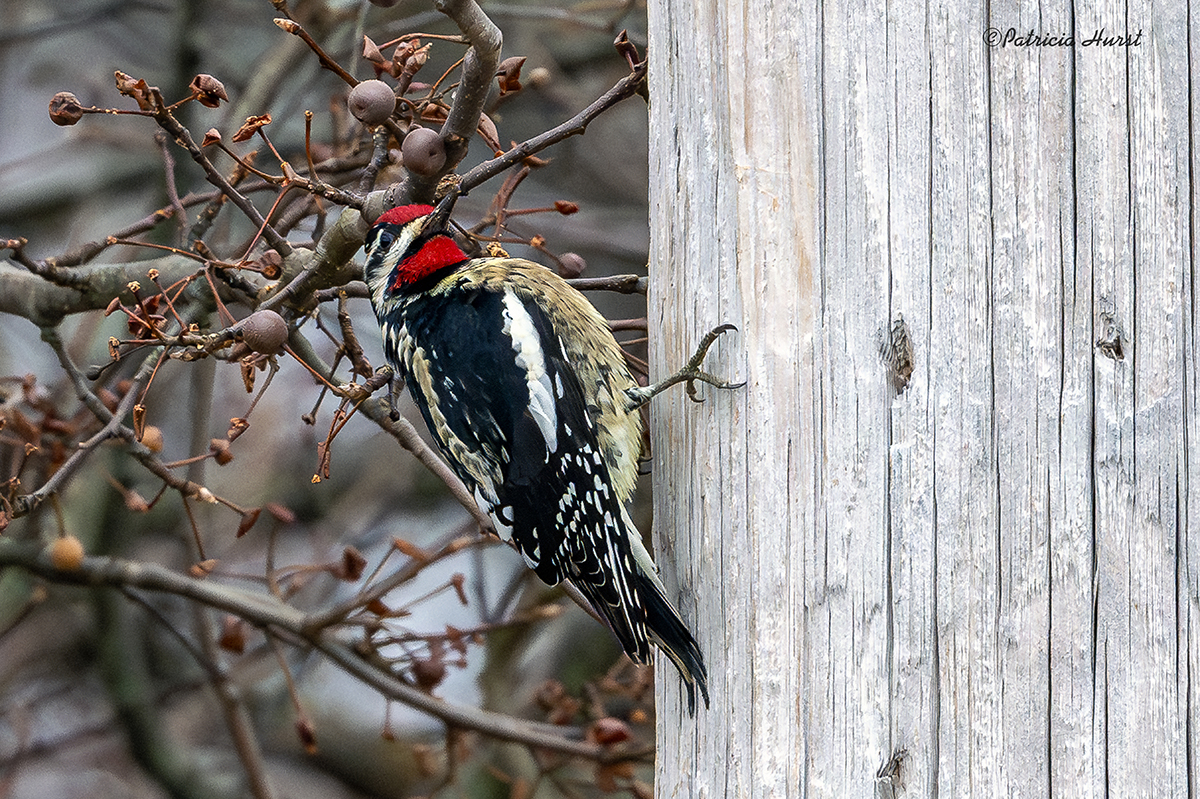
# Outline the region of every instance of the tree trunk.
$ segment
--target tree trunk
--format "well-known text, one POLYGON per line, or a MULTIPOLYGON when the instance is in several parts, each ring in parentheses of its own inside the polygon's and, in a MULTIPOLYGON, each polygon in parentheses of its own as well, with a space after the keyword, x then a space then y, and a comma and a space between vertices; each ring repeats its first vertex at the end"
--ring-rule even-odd
POLYGON ((701 388, 706 404, 692 406, 681 391, 656 400, 653 416, 656 556, 707 656, 713 706, 689 720, 676 674, 660 661, 657 792, 662 797, 1075 796, 1186 796, 1199 794, 1200 696, 1191 678, 1200 668, 1200 347, 1192 110, 1200 95, 1200 58, 1185 4, 1145 2, 1072 10, 1013 3, 876 3, 867 8, 777 0, 650 0, 651 372, 658 377, 676 369, 710 326, 736 323, 707 360, 710 371, 749 383, 737 393, 701 388), (1043 43, 1003 41, 1033 32, 1043 43))

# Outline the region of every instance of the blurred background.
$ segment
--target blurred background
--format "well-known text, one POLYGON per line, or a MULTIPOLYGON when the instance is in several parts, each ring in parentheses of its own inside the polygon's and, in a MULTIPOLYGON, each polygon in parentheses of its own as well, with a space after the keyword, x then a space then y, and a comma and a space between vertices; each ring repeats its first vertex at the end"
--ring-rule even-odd
MULTIPOLYGON (((197 622, 195 609, 181 600, 44 584, 11 567, 0 572, 0 799, 66 797, 244 796, 246 780, 205 674, 188 648, 199 624, 225 633, 218 659, 244 694, 277 796, 589 796, 612 789, 638 797, 647 791, 652 753, 633 767, 606 769, 447 729, 440 722, 385 700, 323 659, 291 647, 273 648, 262 635, 216 616, 197 622), (297 714, 280 653, 317 739, 308 754, 296 731, 297 714)), ((346 86, 300 41, 271 23, 280 14, 268 0, 215 0, 183 2, 5 0, 0 12, 0 239, 26 237, 30 256, 41 259, 111 234, 169 204, 163 157, 152 121, 134 116, 88 115, 74 127, 56 127, 45 111, 52 94, 70 90, 87 106, 133 108, 114 88, 114 69, 159 87, 168 101, 185 97, 193 75, 209 72, 224 83, 231 102, 213 110, 192 102, 178 114, 197 140, 211 127, 229 137, 249 115, 271 112, 270 139, 291 164, 304 164, 304 111, 313 110, 314 154, 330 154, 369 138, 345 111, 346 86)), ((270 547, 277 568, 296 566, 288 581, 294 603, 311 609, 352 595, 360 585, 328 573, 350 545, 386 574, 407 562, 392 539, 429 551, 476 528, 442 483, 368 419, 355 416, 335 438, 328 478, 313 482, 335 405, 294 359, 280 356, 276 373, 224 466, 207 461, 187 467, 220 497, 266 511, 246 535, 237 537, 239 517, 224 507, 191 505, 195 528, 176 494, 151 503, 163 484, 112 446, 94 454, 55 502, 13 523, 0 535, 49 539, 66 530, 89 551, 188 568, 196 530, 219 579, 261 587, 270 547)), ((388 596, 397 670, 448 701, 531 718, 584 724, 609 714, 629 723, 634 746, 653 747, 651 675, 625 661, 611 635, 555 590, 538 583, 509 548, 484 541, 431 566, 388 596), (486 630, 458 649, 428 643, 447 627, 486 630)), ((550 161, 522 182, 509 208, 538 208, 562 199, 579 205, 576 215, 534 214, 513 221, 513 233, 541 237, 552 254, 577 253, 587 263, 586 277, 646 272, 646 106, 636 96, 605 113, 587 131, 540 154, 550 161)), ((641 2, 480 3, 505 36, 504 56, 525 56, 521 92, 498 99, 489 111, 503 146, 529 138, 573 116, 629 71, 612 42, 622 28, 644 53, 645 10, 641 2)), ((74 392, 38 328, 24 317, 0 315, 0 481, 18 475, 26 492, 43 482, 56 460, 43 452, 23 455, 22 425, 80 417, 74 392)), ((147 423, 161 429, 166 462, 203 454, 252 403, 236 362, 166 362, 146 395, 147 423)), ((406 32, 456 33, 428 0, 404 0, 386 8, 363 1, 294 3, 288 9, 329 53, 362 80, 374 75, 360 55, 364 33, 380 44, 406 32)), ((70 355, 81 366, 107 364, 109 336, 128 337, 124 316, 92 312, 69 317, 59 328, 70 355)), ((368 301, 348 302, 355 329, 372 366, 384 363, 368 301)), ((596 292, 588 296, 610 320, 645 317, 643 297, 596 292)), ((224 256, 254 230, 226 211, 204 240, 224 256)), ((484 216, 503 175, 460 201, 454 218, 467 227, 484 216)), ((177 193, 210 189, 182 149, 170 147, 177 193)), ((431 82, 462 55, 458 44, 435 42, 418 80, 431 82)), ((305 330, 318 354, 332 361, 337 346, 316 328, 338 329, 331 302, 305 330)), ((162 223, 146 240, 177 244, 192 219, 162 223)), ((121 246, 107 248, 96 263, 140 260, 158 253, 121 246)), ((319 213, 294 228, 290 241, 309 244, 322 223, 319 213)), ((645 480, 632 516, 649 532, 649 482, 645 480)), ((459 172, 492 155, 477 138, 459 172)), ((554 266, 542 252, 514 245, 509 252, 554 266)), ((399 409, 425 435, 424 425, 405 397, 399 409)), ((274 197, 253 197, 264 212, 274 197)))

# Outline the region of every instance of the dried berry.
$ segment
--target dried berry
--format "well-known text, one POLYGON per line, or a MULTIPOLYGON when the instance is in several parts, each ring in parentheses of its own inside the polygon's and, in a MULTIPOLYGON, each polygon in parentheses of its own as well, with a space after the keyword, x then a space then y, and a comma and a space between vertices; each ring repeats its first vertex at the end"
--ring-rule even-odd
POLYGON ((429 177, 437 174, 445 164, 446 158, 445 144, 437 132, 427 128, 413 127, 406 135, 402 145, 402 158, 404 166, 412 172, 420 176, 429 177))
POLYGON ((357 119, 369 126, 375 126, 381 124, 391 117, 395 109, 396 97, 391 87, 383 81, 373 79, 361 82, 352 89, 347 100, 350 112, 357 119))
POLYGON ((570 252, 561 254, 558 259, 559 263, 558 270, 559 275, 564 278, 577 278, 584 272, 587 266, 585 259, 576 253, 570 252))
POLYGON ((232 461, 234 457, 230 447, 230 442, 226 439, 214 439, 210 440, 210 452, 214 455, 214 459, 218 465, 225 465, 232 461))
POLYGON ((428 691, 437 686, 444 680, 447 673, 447 668, 441 657, 431 657, 427 659, 413 659, 411 670, 414 681, 423 689, 428 691))
POLYGON ((256 352, 271 355, 278 354, 288 339, 288 329, 285 321, 276 311, 266 310, 258 310, 240 322, 237 329, 243 342, 256 352))
POLYGON ((550 81, 552 77, 550 70, 543 66, 539 66, 530 71, 526 81, 529 85, 536 89, 545 87, 550 81))
POLYGON ((49 116, 54 123, 61 126, 68 126, 76 124, 83 116, 82 106, 77 97, 69 92, 59 92, 53 96, 49 104, 49 116))
POLYGON ((152 425, 148 425, 143 428, 141 443, 148 448, 151 452, 158 453, 163 450, 163 434, 160 428, 152 425))
POLYGON ((65 535, 54 540, 49 549, 49 554, 52 565, 58 570, 73 571, 78 569, 82 563, 84 556, 84 549, 79 539, 72 535, 65 535))

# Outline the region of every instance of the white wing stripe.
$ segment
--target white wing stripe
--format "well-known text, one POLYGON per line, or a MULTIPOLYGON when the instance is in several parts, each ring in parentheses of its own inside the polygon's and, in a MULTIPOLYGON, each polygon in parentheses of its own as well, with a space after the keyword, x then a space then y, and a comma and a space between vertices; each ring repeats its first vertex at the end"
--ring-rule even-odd
POLYGON ((517 366, 524 370, 529 393, 529 410, 543 437, 549 454, 557 451, 557 415, 553 384, 547 374, 544 355, 533 320, 521 302, 511 290, 506 290, 503 295, 505 324, 503 330, 511 338, 517 366))

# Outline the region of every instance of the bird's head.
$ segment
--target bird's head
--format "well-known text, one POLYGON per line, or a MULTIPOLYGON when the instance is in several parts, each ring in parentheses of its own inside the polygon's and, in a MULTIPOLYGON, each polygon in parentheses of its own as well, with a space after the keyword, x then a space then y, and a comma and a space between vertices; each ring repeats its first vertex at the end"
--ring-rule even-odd
POLYGON ((370 289, 373 301, 378 308, 391 296, 417 290, 424 281, 439 272, 463 262, 468 258, 443 228, 431 225, 435 208, 428 205, 407 205, 390 209, 379 217, 366 237, 365 246, 366 256, 365 279, 370 289))

